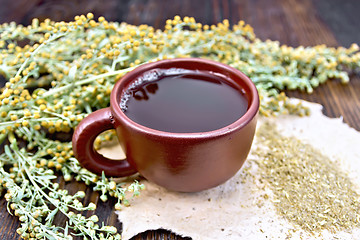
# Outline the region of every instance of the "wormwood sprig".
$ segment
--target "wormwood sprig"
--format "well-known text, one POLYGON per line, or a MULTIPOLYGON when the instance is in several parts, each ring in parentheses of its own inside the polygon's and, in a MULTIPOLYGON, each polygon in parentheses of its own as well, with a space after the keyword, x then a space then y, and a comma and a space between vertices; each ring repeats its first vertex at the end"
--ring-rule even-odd
MULTIPOLYGON (((120 239, 115 227, 99 225, 97 216, 84 217, 81 212, 94 210, 95 204, 84 206, 81 200, 84 196, 84 191, 72 195, 60 188, 57 182, 58 176, 62 176, 66 182, 73 180, 85 183, 100 193, 100 200, 105 201, 110 197, 114 197, 118 200, 114 207, 118 210, 130 204, 126 197, 138 196, 144 187, 136 181, 129 185, 103 176, 98 176, 81 167, 73 154, 71 142, 67 139, 61 139, 57 136, 64 133, 70 136, 74 129, 82 119, 95 110, 108 106, 112 87, 119 78, 141 64, 167 58, 182 57, 202 57, 225 63, 241 70, 251 78, 259 90, 261 102, 260 113, 264 115, 289 114, 307 115, 309 111, 302 105, 293 105, 282 91, 286 89, 300 89, 310 93, 320 84, 331 78, 339 78, 345 83, 349 81, 348 72, 357 69, 360 64, 360 55, 358 47, 354 44, 349 48, 329 48, 325 46, 303 47, 294 48, 282 45, 276 41, 262 41, 256 37, 251 26, 247 25, 242 21, 231 27, 227 20, 212 26, 198 24, 193 17, 177 17, 167 20, 164 30, 158 30, 146 25, 135 26, 124 23, 107 22, 103 16, 95 20, 93 14, 77 16, 70 22, 55 22, 48 19, 41 22, 35 18, 31 25, 26 27, 12 23, 0 25, 0 74, 8 80, 0 94, 0 141, 4 146, 4 150, 0 157, 0 191, 8 203, 9 212, 19 217, 22 226, 17 231, 23 238, 44 239, 71 239, 75 236, 91 239, 120 239), (63 226, 54 226, 54 218, 59 215, 65 216, 66 220, 63 226)), ((114 135, 110 132, 99 137, 94 144, 97 149, 103 140, 108 140, 114 135)))
MULTIPOLYGON (((78 200, 85 197, 85 193, 80 191, 73 195, 69 195, 67 190, 59 189, 59 184, 52 182, 56 177, 53 170, 45 167, 38 167, 35 160, 38 156, 29 154, 23 149, 18 149, 16 139, 11 139, 12 152, 7 145, 5 149, 5 154, 1 155, 3 162, 16 162, 8 174, 4 169, 0 169, 0 176, 2 180, 2 185, 12 190, 5 194, 5 198, 8 202, 10 208, 22 223, 20 228, 17 231, 22 237, 27 238, 31 237, 51 239, 71 239, 71 236, 66 234, 71 229, 79 233, 75 235, 87 236, 93 239, 97 239, 100 235, 108 237, 113 236, 113 239, 121 239, 115 227, 101 226, 95 223, 99 220, 96 215, 86 218, 80 214, 75 214, 74 211, 96 210, 96 206, 93 202, 85 206, 78 200), (53 225, 54 216, 59 213, 63 214, 69 219, 65 229, 53 225)), ((122 188, 120 199, 123 199, 123 195, 126 191, 126 188, 122 188)), ((104 184, 100 182, 94 186, 95 189, 104 184)), ((114 192, 117 186, 113 187, 114 192)), ((78 176, 82 177, 81 172, 78 176)), ((139 185, 135 183, 139 188, 139 185)))

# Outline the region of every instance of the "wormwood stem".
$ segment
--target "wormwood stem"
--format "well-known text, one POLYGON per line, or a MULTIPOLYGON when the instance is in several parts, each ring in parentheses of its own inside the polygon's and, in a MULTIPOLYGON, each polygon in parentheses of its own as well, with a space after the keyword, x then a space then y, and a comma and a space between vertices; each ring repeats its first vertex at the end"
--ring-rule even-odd
POLYGON ((46 41, 41 44, 31 53, 30 57, 26 58, 26 59, 20 67, 16 73, 15 77, 18 76, 20 76, 22 72, 34 55, 36 55, 41 49, 42 48, 47 44, 56 40, 66 35, 66 33, 61 33, 63 34, 54 35, 54 36, 50 38, 46 41))
MULTIPOLYGON (((56 208, 55 209, 51 211, 59 211, 67 217, 73 224, 79 230, 80 230, 83 235, 87 235, 90 236, 91 234, 89 229, 83 228, 81 222, 79 222, 77 218, 70 216, 68 212, 64 211, 59 200, 52 198, 42 190, 42 189, 38 184, 34 177, 26 166, 28 163, 25 156, 17 150, 14 151, 14 152, 18 158, 17 158, 20 163, 21 168, 25 171, 27 177, 32 184, 32 185, 38 193, 39 193, 56 208)), ((86 208, 81 208, 76 210, 87 210, 90 208, 88 207, 86 208)), ((50 232, 51 235, 55 237, 56 240, 59 237, 55 235, 54 236, 53 232, 50 232)), ((15 141, 11 144, 16 144, 16 139, 15 141)))
POLYGON ((48 91, 41 96, 46 97, 47 97, 60 92, 73 88, 74 86, 78 86, 90 83, 98 79, 104 78, 107 77, 114 76, 119 74, 123 74, 131 71, 137 67, 139 66, 133 66, 135 67, 131 67, 124 69, 118 70, 94 76, 93 76, 89 78, 74 82, 74 83, 70 85, 66 85, 58 88, 54 88, 48 91))
MULTIPOLYGON (((28 119, 32 121, 33 122, 51 121, 52 121, 60 119, 58 118, 52 117, 54 118, 49 117, 47 118, 42 118, 38 119, 26 118, 24 119, 28 119)), ((0 123, 0 127, 7 126, 12 126, 16 123, 17 123, 21 124, 23 120, 14 120, 16 121, 12 121, 2 122, 0 123)), ((64 118, 63 116, 62 118, 64 118)))

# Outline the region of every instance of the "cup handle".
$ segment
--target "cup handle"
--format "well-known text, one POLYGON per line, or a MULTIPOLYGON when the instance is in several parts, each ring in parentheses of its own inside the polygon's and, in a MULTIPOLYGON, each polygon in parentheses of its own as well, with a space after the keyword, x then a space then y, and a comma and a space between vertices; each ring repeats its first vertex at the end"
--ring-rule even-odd
POLYGON ((131 166, 127 160, 113 160, 105 157, 97 152, 94 148, 94 141, 98 135, 107 130, 114 129, 112 114, 109 107, 98 110, 90 114, 79 123, 74 132, 72 139, 72 143, 74 155, 82 166, 92 172, 101 175, 103 171, 106 176, 117 177, 122 177, 131 175, 137 172, 137 170, 131 166))

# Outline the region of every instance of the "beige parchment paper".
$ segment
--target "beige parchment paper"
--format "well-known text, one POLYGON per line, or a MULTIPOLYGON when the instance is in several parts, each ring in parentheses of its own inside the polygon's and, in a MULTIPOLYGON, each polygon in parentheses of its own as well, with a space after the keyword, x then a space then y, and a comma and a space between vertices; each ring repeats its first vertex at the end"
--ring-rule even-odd
MULTIPOLYGON (((271 195, 270 189, 259 190, 256 181, 247 181, 243 169, 252 160, 257 157, 250 153, 247 161, 239 172, 227 182, 215 188, 197 193, 179 193, 169 191, 145 180, 141 181, 146 187, 139 197, 130 200, 131 206, 117 212, 119 219, 123 225, 122 237, 126 240, 146 230, 167 229, 179 235, 189 237, 195 240, 200 239, 225 239, 229 240, 238 239, 360 239, 360 228, 345 232, 332 233, 325 231, 320 234, 313 235, 302 230, 288 222, 282 217, 278 215, 270 199, 263 198, 265 193, 271 195)), ((343 123, 341 118, 331 119, 323 115, 321 111, 322 107, 317 104, 304 102, 313 111, 310 117, 286 116, 279 116, 272 119, 281 133, 286 136, 293 136, 315 147, 332 159, 341 159, 342 167, 348 173, 353 182, 360 186, 360 133, 343 123)), ((117 146, 101 150, 105 154, 111 154, 117 146)), ((264 122, 264 118, 259 118, 259 126, 264 122)), ((252 174, 256 175, 256 169, 252 169, 252 174)), ((257 145, 255 138, 253 149, 257 145)))

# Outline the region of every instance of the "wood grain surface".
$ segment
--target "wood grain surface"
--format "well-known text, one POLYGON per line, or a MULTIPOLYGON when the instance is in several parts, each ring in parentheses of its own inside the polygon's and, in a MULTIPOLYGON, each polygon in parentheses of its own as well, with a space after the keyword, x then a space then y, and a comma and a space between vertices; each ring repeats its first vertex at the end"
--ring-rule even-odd
MULTIPOLYGON (((254 28, 256 34, 261 40, 271 39, 290 46, 311 46, 319 44, 325 44, 329 46, 343 46, 348 47, 352 43, 360 43, 360 1, 354 0, 234 0, 166 0, 129 0, 109 0, 105 1, 89 0, 0 0, 0 23, 12 21, 26 25, 35 17, 41 19, 50 18, 54 20, 72 20, 75 15, 93 12, 96 17, 102 15, 112 21, 125 21, 132 24, 148 24, 158 28, 163 28, 166 19, 172 18, 176 15, 185 16, 194 16, 198 22, 205 24, 213 24, 226 19, 233 23, 243 20, 254 28)), ((359 73, 355 73, 351 78, 350 84, 342 85, 338 79, 331 80, 317 88, 312 95, 296 91, 292 92, 288 91, 287 95, 319 103, 324 106, 323 113, 330 117, 343 117, 344 121, 360 132, 360 80, 359 73)), ((77 183, 66 184, 60 179, 59 184, 70 191, 85 190, 87 196, 85 202, 91 201, 99 204, 96 213, 105 224, 115 225, 120 231, 121 227, 113 210, 114 200, 110 200, 105 203, 100 203, 99 195, 93 192, 84 185, 77 183)), ((20 239, 15 232, 19 224, 16 218, 7 213, 5 200, 1 197, 0 204, 0 240, 20 239)), ((164 230, 146 231, 132 239, 186 239, 164 230)), ((56 219, 61 225, 62 219, 56 219)))

